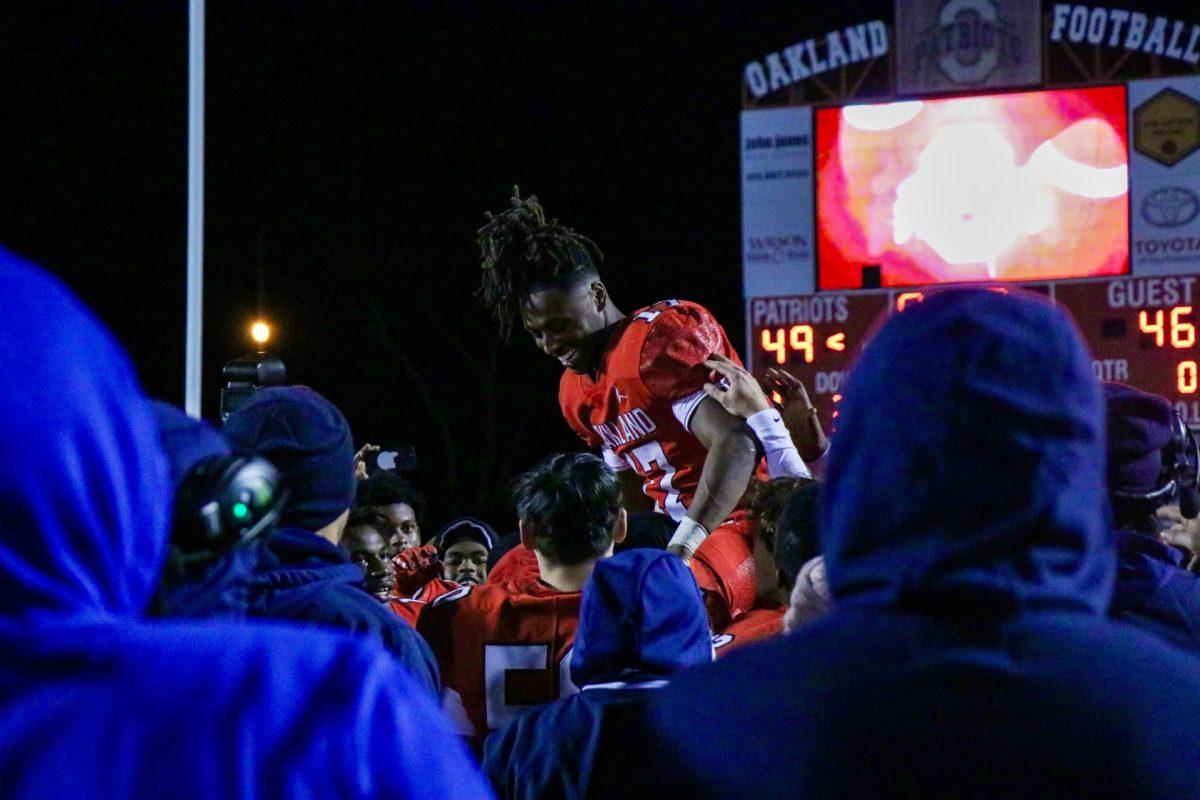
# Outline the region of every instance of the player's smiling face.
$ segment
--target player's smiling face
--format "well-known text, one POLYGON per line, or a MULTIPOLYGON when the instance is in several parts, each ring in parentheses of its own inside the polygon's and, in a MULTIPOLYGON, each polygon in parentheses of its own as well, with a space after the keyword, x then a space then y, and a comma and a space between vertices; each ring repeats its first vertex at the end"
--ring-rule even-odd
POLYGON ((550 287, 534 291, 522 297, 521 312, 523 324, 541 350, 575 372, 586 373, 594 367, 597 353, 597 335, 609 325, 605 312, 607 298, 603 285, 597 281, 567 289, 550 287))

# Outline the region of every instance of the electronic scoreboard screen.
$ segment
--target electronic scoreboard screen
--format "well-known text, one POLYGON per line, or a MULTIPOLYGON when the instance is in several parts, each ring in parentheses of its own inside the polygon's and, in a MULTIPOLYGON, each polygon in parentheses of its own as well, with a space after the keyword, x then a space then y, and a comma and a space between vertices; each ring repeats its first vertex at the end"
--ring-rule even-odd
POLYGON ((815 151, 818 290, 840 290, 982 280, 1023 281, 1127 274, 1129 265, 1129 184, 1125 86, 1002 94, 819 109, 815 111, 815 151))
MULTIPOLYGON (((1098 379, 1126 383, 1167 398, 1190 426, 1200 426, 1200 76, 1106 86, 903 101, 873 105, 811 109, 811 170, 809 203, 783 204, 787 213, 807 218, 796 230, 812 232, 812 253, 784 251, 779 264, 797 264, 791 284, 810 294, 746 297, 748 359, 756 375, 775 365, 802 379, 828 428, 837 430, 837 411, 850 369, 876 322, 920 302, 940 285, 968 282, 1006 293, 1015 287, 1041 293, 1072 316, 1091 352, 1098 379)), ((776 112, 746 127, 761 141, 773 123, 780 141, 806 143, 795 119, 776 112)), ((789 222, 755 194, 756 205, 742 206, 756 232, 789 222)), ((803 165, 780 161, 779 174, 804 176, 803 165)), ((750 178, 763 172, 757 161, 746 158, 750 178)))

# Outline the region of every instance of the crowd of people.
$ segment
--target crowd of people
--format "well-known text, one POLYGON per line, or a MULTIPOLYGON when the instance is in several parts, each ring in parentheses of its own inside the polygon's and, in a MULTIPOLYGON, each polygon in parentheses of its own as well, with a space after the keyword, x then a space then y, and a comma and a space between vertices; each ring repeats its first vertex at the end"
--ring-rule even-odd
POLYGON ((1200 496, 1200 455, 1191 432, 1166 400, 1120 384, 1099 384, 1074 324, 1046 299, 1014 289, 944 288, 879 323, 854 366, 831 438, 796 376, 772 369, 761 383, 743 367, 723 328, 702 305, 670 299, 623 314, 600 279, 601 252, 591 240, 547 217, 536 199, 517 196, 481 230, 482 298, 505 334, 519 326, 565 367, 558 393, 565 420, 587 447, 550 455, 512 481, 516 532, 467 516, 427 532, 422 494, 393 470, 367 471, 346 417, 314 388, 261 388, 218 428, 145 396, 119 343, 55 278, 9 254, 0 255, 0 425, 0 796, 9 797, 676 797, 1200 797, 1200 597, 1194 534, 1200 496))

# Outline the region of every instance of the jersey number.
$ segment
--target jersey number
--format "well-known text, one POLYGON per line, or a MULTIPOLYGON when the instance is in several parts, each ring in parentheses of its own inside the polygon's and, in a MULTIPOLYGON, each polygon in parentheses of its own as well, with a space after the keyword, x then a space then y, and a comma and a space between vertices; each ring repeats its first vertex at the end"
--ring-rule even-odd
POLYGON ((648 323, 653 323, 656 318, 661 314, 663 309, 678 305, 680 301, 673 299, 669 299, 660 302, 651 307, 653 310, 648 309, 640 312, 634 316, 638 319, 648 323))
POLYGON ((497 645, 485 644, 484 671, 486 706, 486 723, 488 730, 496 730, 508 724, 525 708, 564 697, 578 691, 569 678, 570 649, 558 665, 558 683, 556 697, 545 697, 546 680, 544 674, 549 668, 549 645, 541 644, 497 645))
POLYGON ((630 450, 630 454, 636 462, 635 467, 641 467, 636 471, 645 476, 656 468, 663 473, 657 484, 665 494, 665 500, 659 503, 659 509, 675 519, 681 519, 686 510, 680 501, 680 493, 673 488, 673 479, 677 470, 668 460, 658 440, 653 440, 630 450))

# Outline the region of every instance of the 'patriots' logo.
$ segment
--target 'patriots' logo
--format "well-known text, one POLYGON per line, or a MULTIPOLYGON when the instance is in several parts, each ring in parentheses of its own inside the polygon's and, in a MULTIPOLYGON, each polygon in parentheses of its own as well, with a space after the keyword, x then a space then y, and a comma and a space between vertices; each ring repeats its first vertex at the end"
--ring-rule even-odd
POLYGON ((615 396, 618 403, 619 404, 626 401, 628 397, 627 395, 621 393, 615 384, 613 387, 613 392, 615 396))

